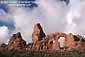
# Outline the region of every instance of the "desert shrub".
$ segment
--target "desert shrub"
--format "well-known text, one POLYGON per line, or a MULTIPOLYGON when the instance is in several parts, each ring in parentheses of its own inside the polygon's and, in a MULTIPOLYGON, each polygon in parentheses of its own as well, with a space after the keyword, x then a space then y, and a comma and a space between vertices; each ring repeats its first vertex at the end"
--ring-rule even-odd
POLYGON ((4 53, 4 51, 0 53, 0 57, 20 57, 20 54, 18 52, 10 51, 5 51, 4 53))
POLYGON ((50 52, 32 52, 28 54, 28 57, 81 57, 82 52, 79 50, 74 50, 72 51, 66 51, 62 52, 58 51, 54 51, 49 53, 50 52))
POLYGON ((0 52, 0 57, 81 57, 82 51, 80 50, 73 50, 71 51, 66 51, 62 52, 58 51, 46 52, 32 52, 22 53, 22 54, 18 52, 12 51, 0 52))

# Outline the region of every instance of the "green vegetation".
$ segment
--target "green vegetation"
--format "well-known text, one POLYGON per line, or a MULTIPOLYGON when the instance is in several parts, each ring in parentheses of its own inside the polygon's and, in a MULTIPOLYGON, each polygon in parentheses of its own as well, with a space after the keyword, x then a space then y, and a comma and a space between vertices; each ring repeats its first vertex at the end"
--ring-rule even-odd
POLYGON ((0 52, 0 57, 20 57, 20 54, 18 52, 10 51, 4 51, 6 52, 2 51, 4 52, 0 52))

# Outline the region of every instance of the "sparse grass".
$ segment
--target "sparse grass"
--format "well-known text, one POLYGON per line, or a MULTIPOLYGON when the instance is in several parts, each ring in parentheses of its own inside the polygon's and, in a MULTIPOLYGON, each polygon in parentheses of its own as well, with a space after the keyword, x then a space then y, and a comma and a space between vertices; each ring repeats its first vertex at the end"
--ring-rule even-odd
POLYGON ((27 57, 81 57, 82 51, 74 50, 72 51, 66 51, 62 52, 58 51, 48 52, 34 52, 30 53, 26 54, 29 56, 27 57))
POLYGON ((66 51, 62 52, 58 51, 46 52, 48 51, 44 52, 46 51, 42 52, 35 52, 31 51, 31 52, 22 53, 22 54, 15 51, 12 51, 0 52, 0 57, 83 57, 81 55, 83 54, 81 53, 85 54, 80 50, 74 50, 70 51, 66 51))

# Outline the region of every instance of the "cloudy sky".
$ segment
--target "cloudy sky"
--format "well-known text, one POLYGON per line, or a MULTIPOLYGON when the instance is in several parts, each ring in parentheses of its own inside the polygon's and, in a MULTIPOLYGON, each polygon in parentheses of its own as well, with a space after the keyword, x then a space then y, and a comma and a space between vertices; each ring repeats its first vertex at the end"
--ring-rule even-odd
POLYGON ((45 33, 48 34, 54 32, 64 32, 68 33, 71 32, 75 34, 79 34, 83 36, 84 36, 85 32, 85 10, 84 12, 85 8, 85 0, 15 0, 11 1, 7 0, 9 1, 0 1, 0 43, 7 42, 11 35, 17 32, 21 32, 23 39, 27 41, 27 42, 31 42, 32 40, 31 41, 31 36, 33 29, 33 25, 38 22, 41 23, 42 26, 45 33))

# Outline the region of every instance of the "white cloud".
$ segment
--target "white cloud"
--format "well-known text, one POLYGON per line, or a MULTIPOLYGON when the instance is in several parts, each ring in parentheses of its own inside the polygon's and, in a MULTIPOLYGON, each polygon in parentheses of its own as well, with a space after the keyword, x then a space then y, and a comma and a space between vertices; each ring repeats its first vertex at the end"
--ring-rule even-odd
POLYGON ((6 22, 8 22, 11 18, 12 20, 11 14, 10 14, 6 12, 2 9, 0 9, 0 20, 6 22))
POLYGON ((9 34, 8 36, 8 31, 9 31, 7 27, 5 26, 1 26, 0 29, 0 44, 3 43, 5 43, 8 38, 9 34))
POLYGON ((14 32, 14 33, 17 32, 21 32, 22 35, 24 40, 26 40, 28 42, 32 42, 32 39, 31 34, 32 36, 34 22, 37 20, 36 16, 35 11, 31 12, 26 10, 27 9, 21 8, 16 8, 16 9, 13 13, 13 19, 15 24, 14 24, 16 28, 14 32))
POLYGON ((85 31, 85 29, 84 29, 85 27, 84 27, 84 24, 85 24, 85 19, 84 19, 85 18, 85 11, 84 10, 85 9, 85 1, 84 0, 70 0, 70 4, 69 4, 69 10, 66 16, 67 24, 66 26, 65 32, 72 32, 73 33, 84 35, 85 34, 84 31, 85 31), (84 14, 83 16, 82 14, 84 14), (83 12, 82 11, 83 11, 83 12), (83 12, 84 12, 84 13, 83 12))
POLYGON ((42 17, 41 18, 42 20, 41 21, 43 25, 43 27, 44 27, 46 32, 49 33, 54 32, 63 31, 65 27, 66 23, 65 18, 65 16, 68 11, 68 7, 62 2, 61 2, 54 0, 38 0, 39 4, 39 10, 41 13, 42 17), (63 28, 63 29, 62 30, 62 28, 63 28))
POLYGON ((65 23, 66 22, 62 22, 65 20, 61 18, 65 17, 63 15, 66 13, 62 11, 65 10, 66 11, 63 6, 63 5, 66 6, 63 4, 57 3, 59 4, 53 3, 54 1, 51 2, 51 0, 47 0, 47 3, 45 0, 41 1, 38 1, 39 5, 38 3, 39 6, 38 7, 33 9, 33 10, 28 9, 30 8, 27 9, 23 7, 22 8, 16 7, 10 7, 10 9, 13 15, 13 19, 15 24, 14 24, 16 28, 14 32, 14 33, 20 31, 23 37, 23 40, 24 38, 27 42, 31 42, 32 40, 31 36, 33 31, 33 27, 35 22, 40 22, 45 32, 48 33, 57 31, 61 31, 64 26, 62 26, 62 28, 60 26, 61 25, 64 25, 65 23), (63 20, 58 20, 61 19, 63 20))
POLYGON ((84 12, 85 6, 85 1, 76 0, 74 1, 75 0, 70 0, 70 4, 68 6, 62 2, 59 2, 55 0, 37 0, 38 6, 39 7, 32 9, 34 10, 30 10, 28 7, 28 9, 23 7, 22 8, 14 7, 10 7, 10 9, 13 15, 13 19, 15 23, 15 26, 16 28, 14 32, 18 32, 19 31, 21 32, 23 37, 27 42, 31 42, 32 40, 31 41, 31 36, 33 29, 33 27, 35 20, 39 19, 38 20, 41 24, 43 28, 46 33, 57 32, 69 32, 78 33, 84 35, 85 27, 84 28, 85 20, 85 10, 84 12))

